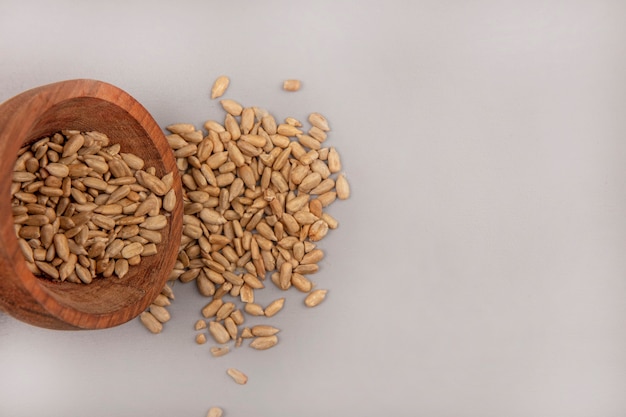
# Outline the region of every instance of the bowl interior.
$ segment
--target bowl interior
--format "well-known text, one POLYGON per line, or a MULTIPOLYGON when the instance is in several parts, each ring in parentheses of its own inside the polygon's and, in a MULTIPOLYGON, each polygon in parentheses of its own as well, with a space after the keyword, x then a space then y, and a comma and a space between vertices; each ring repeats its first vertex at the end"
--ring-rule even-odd
MULTIPOLYGON (((166 168, 159 150, 141 124, 125 110, 108 101, 91 97, 79 97, 60 102, 38 117, 28 133, 23 139, 22 146, 65 129, 72 129, 84 131, 98 131, 106 134, 112 143, 120 143, 121 152, 130 152, 144 159, 147 167, 154 166, 159 177, 166 173, 166 168)), ((128 274, 122 280, 116 277, 96 278, 89 285, 66 282, 56 282, 43 278, 36 277, 27 270, 25 272, 52 297, 60 304, 87 314, 108 314, 133 304, 140 303, 147 294, 156 294, 165 282, 167 258, 164 254, 177 249, 178 245, 170 238, 172 230, 172 221, 161 232, 163 238, 161 243, 157 245, 158 251, 156 255, 142 258, 142 263, 131 267, 128 274)))

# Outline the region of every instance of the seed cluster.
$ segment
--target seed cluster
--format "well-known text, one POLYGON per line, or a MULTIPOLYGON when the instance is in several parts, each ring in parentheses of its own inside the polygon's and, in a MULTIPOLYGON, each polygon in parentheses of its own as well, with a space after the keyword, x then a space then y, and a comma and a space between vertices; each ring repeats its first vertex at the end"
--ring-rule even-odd
POLYGON ((176 197, 172 188, 173 173, 157 178, 154 166, 144 170, 144 161, 132 153, 120 153, 120 144, 109 144, 109 138, 103 133, 66 130, 44 138, 20 149, 15 165, 11 190, 13 218, 19 245, 29 268, 33 273, 54 280, 88 284, 98 275, 124 277, 131 266, 140 264, 142 257, 155 255, 162 237, 160 230, 166 227, 169 214, 174 207, 176 197))
MULTIPOLYGON (((201 310, 203 318, 196 322, 195 329, 201 332, 195 337, 198 344, 206 344, 205 330, 217 345, 210 348, 213 357, 228 354, 230 341, 239 347, 245 339, 250 339, 249 346, 259 350, 269 349, 278 343, 278 329, 269 325, 245 326, 245 315, 272 317, 284 307, 285 298, 281 297, 265 306, 255 303, 255 292, 265 287, 266 275, 281 291, 293 287, 306 294, 304 304, 308 307, 318 306, 324 299, 328 290, 315 289, 309 276, 317 272, 324 253, 316 244, 339 224, 325 209, 337 199, 347 199, 350 193, 348 183, 341 171, 341 159, 335 148, 324 146, 330 127, 325 117, 318 113, 311 113, 308 118, 310 128, 305 132, 301 122, 291 117, 280 123, 268 112, 258 107, 245 107, 233 99, 223 99, 219 102, 226 113, 223 122, 209 120, 204 123, 204 132, 192 124, 178 123, 166 127, 169 133, 166 137, 174 153, 183 184, 183 234, 178 258, 170 277, 171 282, 195 282, 200 294, 211 299, 201 310)), ((143 316, 153 315, 155 320, 141 319, 152 332, 160 332, 165 320, 160 320, 153 312, 156 302, 143 316)), ((218 79, 213 89, 221 96, 225 91, 218 86, 228 85, 227 81, 218 79)), ((162 294, 163 299, 170 300, 173 296, 169 284, 162 294)))

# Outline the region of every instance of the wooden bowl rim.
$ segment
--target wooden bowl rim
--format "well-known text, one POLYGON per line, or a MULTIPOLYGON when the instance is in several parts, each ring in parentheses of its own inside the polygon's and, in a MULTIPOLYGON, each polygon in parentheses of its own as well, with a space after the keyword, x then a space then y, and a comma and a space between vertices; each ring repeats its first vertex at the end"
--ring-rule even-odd
MULTIPOLYGON (((18 150, 26 140, 30 127, 37 122, 38 118, 55 107, 67 101, 85 98, 102 100, 125 111, 145 132, 166 166, 174 172, 177 197, 177 204, 170 218, 170 234, 167 238, 180 240, 182 229, 182 189, 173 154, 166 154, 157 144, 168 145, 163 132, 147 110, 136 100, 122 89, 106 82, 90 79, 73 79, 48 84, 28 90, 0 104, 0 142, 7 131, 14 134, 13 140, 18 143, 7 146, 0 144, 2 150, 15 150, 15 154, 10 156, 15 160, 18 150)), ((10 314, 21 320, 37 326, 64 329, 95 329, 112 327, 127 322, 145 310, 167 281, 168 271, 160 271, 158 282, 136 303, 127 305, 118 310, 98 314, 77 310, 75 306, 67 305, 49 285, 33 275, 27 267, 12 228, 13 221, 0 223, 2 236, 8 237, 0 254, 8 253, 13 261, 13 268, 17 273, 10 279, 24 290, 41 307, 43 311, 17 312, 20 300, 7 299, 0 292, 0 307, 10 314), (10 234, 6 230, 10 226, 10 234)), ((155 255, 168 257, 166 264, 172 269, 177 253, 155 255)), ((12 172, 11 167, 2 169, 12 172)), ((10 201, 0 203, 10 205, 10 201)))

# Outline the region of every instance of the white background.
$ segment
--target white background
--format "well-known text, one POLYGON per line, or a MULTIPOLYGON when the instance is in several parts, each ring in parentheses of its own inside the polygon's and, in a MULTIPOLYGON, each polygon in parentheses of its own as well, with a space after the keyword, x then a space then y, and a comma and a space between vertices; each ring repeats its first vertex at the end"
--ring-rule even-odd
MULTIPOLYGON (((220 359, 210 357, 208 345, 195 345, 193 324, 205 302, 192 284, 177 286, 171 321, 162 335, 152 336, 136 320, 116 328, 93 332, 59 332, 35 328, 0 314, 0 416, 204 416, 210 406, 223 406, 227 416, 346 416, 574 417, 626 415, 626 178, 625 3, 621 1, 161 1, 0 1, 0 102, 32 87, 70 78, 95 78, 115 84, 137 98, 162 126, 175 122, 201 123, 224 116, 219 104, 207 97, 215 77, 225 73, 233 79, 226 97, 267 108, 279 119, 289 116, 304 119, 311 110, 326 114, 333 130, 327 143, 339 149, 354 197, 329 209, 342 224, 320 244, 327 254, 314 281, 330 291, 326 302, 315 310, 304 309, 298 292, 289 291, 285 310, 271 321, 282 330, 278 347, 262 353, 243 347, 220 359), (235 385, 224 371, 233 365, 251 378, 246 386, 235 385), (281 91, 283 79, 303 79, 303 89, 295 94, 281 91)), ((258 294, 262 303, 279 295, 268 290, 258 294)))

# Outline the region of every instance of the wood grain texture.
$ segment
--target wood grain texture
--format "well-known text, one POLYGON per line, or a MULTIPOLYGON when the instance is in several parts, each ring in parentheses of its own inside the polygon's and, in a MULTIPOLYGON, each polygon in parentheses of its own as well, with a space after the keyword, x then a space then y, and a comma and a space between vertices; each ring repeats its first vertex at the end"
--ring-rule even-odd
POLYGON ((122 324, 138 316, 156 297, 164 285, 177 257, 182 227, 182 187, 173 155, 159 126, 145 108, 127 93, 112 85, 94 80, 69 80, 28 90, 0 105, 0 267, 0 308, 18 319, 33 325, 54 329, 102 329, 122 324), (98 278, 88 285, 52 281, 36 277, 28 270, 18 245, 13 228, 10 190, 13 166, 18 151, 23 145, 63 129, 94 130, 107 134, 112 143, 119 143, 123 152, 131 152, 143 158, 148 166, 155 166, 158 176, 173 171, 177 201, 167 228, 162 231, 163 241, 158 246, 158 255, 144 258, 138 266, 133 266, 124 278, 98 278))

